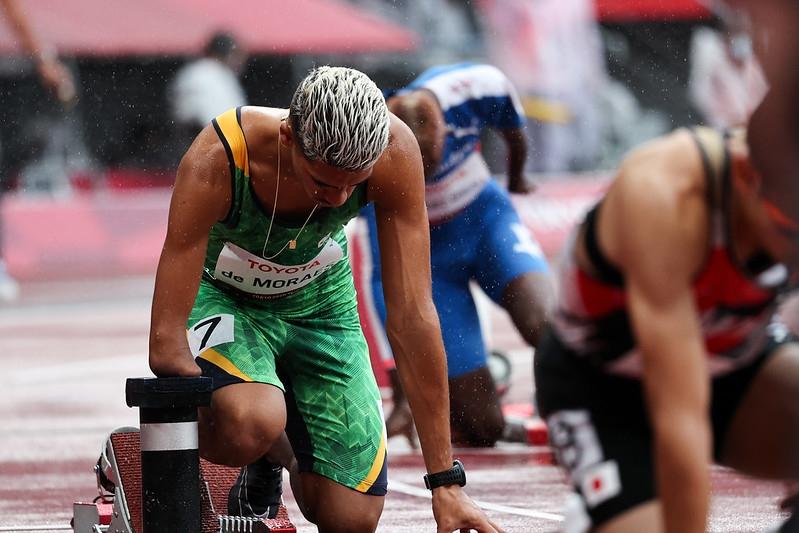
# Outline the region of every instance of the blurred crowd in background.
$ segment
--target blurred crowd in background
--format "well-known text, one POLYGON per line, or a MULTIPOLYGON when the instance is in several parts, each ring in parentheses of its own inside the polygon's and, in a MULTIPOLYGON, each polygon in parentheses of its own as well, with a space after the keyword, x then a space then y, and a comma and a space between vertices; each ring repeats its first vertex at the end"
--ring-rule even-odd
MULTIPOLYGON (((400 87, 431 65, 476 60, 497 65, 515 84, 523 100, 531 147, 527 171, 545 177, 611 169, 631 146, 682 125, 701 124, 723 127, 742 122, 766 88, 753 54, 746 21, 717 4, 699 5, 693 1, 651 2, 661 8, 650 13, 613 12, 594 0, 338 0, 338 4, 406 29, 414 38, 407 50, 378 51, 364 42, 335 53, 249 49, 248 38, 259 31, 259 20, 252 20, 245 35, 220 25, 195 52, 175 54, 144 46, 141 51, 120 52, 57 50, 76 80, 77 103, 65 106, 43 86, 29 57, 13 44, 0 49, 0 112, 4 126, 0 132, 0 177, 4 191, 61 196, 120 184, 169 185, 181 156, 195 134, 213 115, 237 104, 287 106, 293 86, 316 64, 334 64, 355 67, 367 73, 384 89, 400 87)), ((488 137, 484 145, 489 163, 501 160, 500 145, 488 137)), ((36 20, 33 12, 32 24, 46 42, 50 37, 45 31, 54 20, 36 20)), ((290 31, 303 32, 303 20, 289 22, 290 31)))

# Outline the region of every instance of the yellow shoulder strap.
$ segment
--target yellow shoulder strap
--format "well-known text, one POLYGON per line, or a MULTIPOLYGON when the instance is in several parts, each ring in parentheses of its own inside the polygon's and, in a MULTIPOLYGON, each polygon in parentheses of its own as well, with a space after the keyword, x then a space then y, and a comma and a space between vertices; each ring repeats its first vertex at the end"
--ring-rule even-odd
POLYGON ((219 136, 226 149, 229 158, 234 166, 243 170, 245 176, 250 176, 247 144, 240 123, 240 115, 241 107, 231 109, 218 116, 212 121, 219 136))

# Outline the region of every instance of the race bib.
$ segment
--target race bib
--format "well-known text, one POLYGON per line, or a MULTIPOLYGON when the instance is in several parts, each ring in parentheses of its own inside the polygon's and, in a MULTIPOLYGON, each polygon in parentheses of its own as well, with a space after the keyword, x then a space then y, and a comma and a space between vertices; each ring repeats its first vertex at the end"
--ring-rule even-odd
POLYGON ((334 238, 327 238, 320 241, 320 251, 314 258, 306 263, 294 265, 282 265, 253 254, 227 241, 217 259, 214 276, 217 280, 249 294, 270 297, 282 296, 302 288, 316 279, 345 256, 340 244, 334 238))
POLYGON ((234 316, 230 314, 218 314, 212 316, 206 317, 196 322, 187 332, 187 337, 192 355, 196 357, 203 353, 207 349, 231 342, 235 340, 234 316))

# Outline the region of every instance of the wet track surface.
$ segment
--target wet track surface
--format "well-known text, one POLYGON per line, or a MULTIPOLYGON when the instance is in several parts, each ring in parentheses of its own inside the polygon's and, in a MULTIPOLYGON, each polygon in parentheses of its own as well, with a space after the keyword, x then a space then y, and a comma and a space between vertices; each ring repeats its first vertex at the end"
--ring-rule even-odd
MULTIPOLYGON (((148 325, 152 284, 151 278, 25 284, 20 302, 0 307, 0 343, 4 372, 0 400, 0 531, 68 531, 72 501, 90 501, 97 494, 92 470, 105 435, 114 427, 138 424, 138 413, 124 404, 124 382, 127 377, 150 375, 146 362, 148 325)), ((567 488, 562 473, 552 465, 547 448, 507 445, 491 450, 459 450, 456 454, 468 466, 468 493, 485 507, 488 514, 509 532, 558 531, 567 488)), ((778 504, 784 490, 779 483, 755 482, 721 469, 715 469, 713 507, 710 532, 761 532, 780 519, 778 504)), ((400 436, 389 443, 390 489, 379 531, 391 533, 435 531, 428 495, 422 483, 423 461, 400 436)), ((530 355, 500 312, 492 314, 492 345, 508 352, 515 368, 508 401, 529 402, 532 387, 530 355)), ((288 491, 286 501, 299 532, 316 531, 300 515, 288 491)))

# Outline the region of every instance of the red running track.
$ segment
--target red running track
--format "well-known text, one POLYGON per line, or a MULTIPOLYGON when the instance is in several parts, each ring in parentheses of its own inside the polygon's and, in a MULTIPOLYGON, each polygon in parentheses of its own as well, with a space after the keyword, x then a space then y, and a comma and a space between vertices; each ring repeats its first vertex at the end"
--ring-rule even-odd
MULTIPOLYGON (((92 469, 105 434, 116 426, 137 425, 137 413, 124 405, 124 381, 126 377, 150 375, 146 363, 147 335, 152 281, 148 278, 24 284, 20 302, 0 307, 0 348, 4 370, 0 401, 0 531, 56 531, 67 531, 73 500, 90 501, 96 493, 92 469)), ((485 507, 490 516, 510 533, 557 532, 567 488, 559 470, 551 465, 548 449, 510 445, 487 451, 457 451, 469 471, 468 493, 485 507)), ((713 474, 714 492, 710 532, 760 532, 780 519, 778 503, 784 491, 780 484, 751 481, 717 468, 713 474)), ((400 437, 389 442, 391 485, 379 531, 390 533, 436 531, 428 499, 422 483, 423 465, 420 455, 412 451, 400 437)), ((501 313, 495 311, 492 317, 493 346, 509 351, 515 368, 508 402, 528 402, 532 392, 530 355, 501 313)), ((286 500, 299 532, 316 531, 310 524, 302 520, 289 492, 286 500)))

